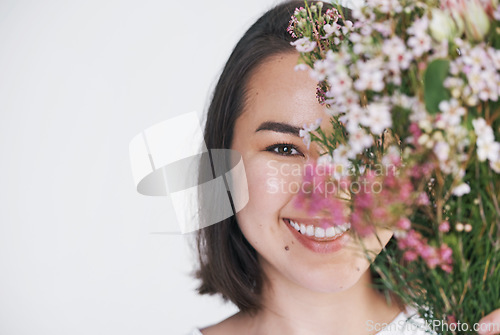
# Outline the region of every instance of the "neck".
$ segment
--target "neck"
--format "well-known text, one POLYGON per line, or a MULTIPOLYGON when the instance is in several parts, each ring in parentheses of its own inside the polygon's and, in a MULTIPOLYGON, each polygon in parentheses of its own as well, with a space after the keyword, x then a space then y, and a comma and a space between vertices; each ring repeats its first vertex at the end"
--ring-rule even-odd
POLYGON ((366 271, 355 285, 344 291, 331 293, 317 292, 301 286, 283 277, 278 273, 272 273, 263 289, 263 308, 253 319, 251 326, 253 334, 282 334, 297 335, 320 334, 373 334, 377 332, 369 331, 368 322, 379 324, 389 323, 399 314, 400 310, 394 303, 390 307, 383 296, 371 286, 372 281, 370 271, 366 271))

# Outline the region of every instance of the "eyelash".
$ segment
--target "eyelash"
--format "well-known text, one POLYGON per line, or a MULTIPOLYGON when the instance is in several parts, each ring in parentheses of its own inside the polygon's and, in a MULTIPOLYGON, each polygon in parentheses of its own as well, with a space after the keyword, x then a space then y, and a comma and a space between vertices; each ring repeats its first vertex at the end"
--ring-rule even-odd
POLYGON ((269 151, 281 156, 304 156, 299 150, 296 146, 291 143, 283 143, 279 142, 281 143, 276 143, 265 148, 267 149, 264 150, 269 151), (277 149, 281 147, 286 147, 284 146, 291 147, 291 149, 290 151, 294 150, 298 153, 292 154, 285 154, 277 152, 276 148, 277 149))

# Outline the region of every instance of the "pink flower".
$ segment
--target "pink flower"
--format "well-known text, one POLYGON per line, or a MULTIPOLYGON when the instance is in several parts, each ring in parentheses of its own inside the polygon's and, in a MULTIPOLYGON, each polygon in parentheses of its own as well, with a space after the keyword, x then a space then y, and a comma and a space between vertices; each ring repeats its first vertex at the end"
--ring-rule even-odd
POLYGON ((429 198, 425 192, 421 192, 418 197, 417 200, 417 204, 425 206, 430 204, 429 198))
POLYGON ((436 255, 434 248, 428 245, 419 245, 421 246, 417 247, 417 250, 422 258, 426 260, 432 257, 435 257, 435 253, 436 255))
POLYGON ((452 259, 452 249, 446 245, 441 245, 439 252, 442 260, 443 261, 447 263, 451 263, 452 259))
POLYGON ((426 262, 429 268, 433 269, 440 264, 440 259, 438 257, 434 256, 426 259, 426 262))
POLYGON ((404 217, 400 219, 399 219, 397 223, 396 222, 396 227, 405 230, 409 230, 411 227, 411 223, 409 219, 405 217, 404 217))
POLYGON ((413 251, 406 251, 403 256, 403 258, 407 261, 415 261, 418 257, 417 253, 413 251))
POLYGON ((408 246, 408 247, 412 247, 414 248, 419 246, 420 244, 420 238, 419 240, 420 235, 421 234, 419 234, 413 230, 410 230, 407 235, 406 238, 406 242, 408 246))
POLYGON ((443 221, 439 226, 439 231, 444 232, 448 232, 450 229, 450 225, 448 221, 443 221))

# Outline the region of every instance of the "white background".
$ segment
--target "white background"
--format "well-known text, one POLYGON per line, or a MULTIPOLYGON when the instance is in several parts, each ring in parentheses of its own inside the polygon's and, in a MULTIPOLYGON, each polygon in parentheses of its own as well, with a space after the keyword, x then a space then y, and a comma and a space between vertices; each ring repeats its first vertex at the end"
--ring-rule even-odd
POLYGON ((187 242, 188 236, 159 234, 175 220, 168 198, 142 196, 135 191, 129 163, 128 146, 131 139, 142 130, 173 116, 193 111, 203 112, 218 75, 231 50, 246 29, 276 1, 263 0, 241 1, 162 1, 158 0, 126 1, 99 0, 85 1, 54 1, 0 0, 0 335, 23 334, 187 334, 194 326, 201 327, 218 322, 236 311, 235 307, 221 302, 218 297, 200 297, 195 292, 196 282, 190 274, 194 267, 194 256, 187 242))

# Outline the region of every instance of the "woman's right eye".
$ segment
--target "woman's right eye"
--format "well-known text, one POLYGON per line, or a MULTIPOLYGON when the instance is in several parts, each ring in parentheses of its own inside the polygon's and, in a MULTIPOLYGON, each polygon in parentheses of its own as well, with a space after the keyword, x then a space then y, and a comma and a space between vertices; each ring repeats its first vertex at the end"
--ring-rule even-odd
POLYGON ((283 156, 295 156, 300 155, 298 156, 303 156, 303 155, 293 144, 285 143, 278 143, 280 144, 275 144, 270 146, 266 148, 266 151, 270 151, 283 156))

